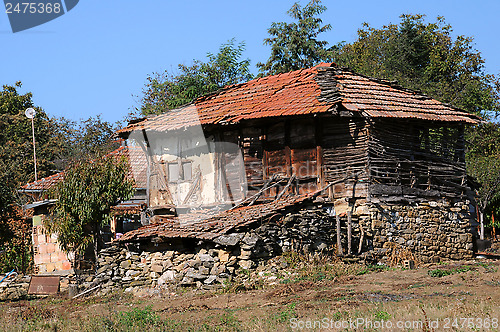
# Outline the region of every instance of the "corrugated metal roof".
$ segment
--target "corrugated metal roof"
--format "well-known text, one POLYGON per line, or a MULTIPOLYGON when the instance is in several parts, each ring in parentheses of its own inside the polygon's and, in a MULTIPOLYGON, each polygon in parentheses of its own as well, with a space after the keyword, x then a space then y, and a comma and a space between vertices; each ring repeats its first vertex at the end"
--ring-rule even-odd
POLYGON ((180 129, 199 124, 234 124, 244 120, 261 118, 323 113, 327 112, 336 104, 340 104, 352 111, 360 112, 366 117, 412 118, 425 120, 476 123, 480 121, 478 117, 413 91, 399 87, 387 81, 366 77, 338 67, 334 64, 322 63, 315 67, 257 79, 244 83, 225 87, 218 93, 198 98, 193 104, 163 113, 163 114, 134 123, 118 131, 117 134, 126 136, 131 131, 141 129, 164 131, 180 129), (316 81, 319 72, 326 73, 329 87, 335 87, 334 98, 317 100, 323 90, 329 89, 316 81))
POLYGON ((207 240, 212 240, 222 235, 232 232, 237 232, 259 221, 267 219, 277 213, 291 206, 300 204, 315 197, 319 191, 317 192, 257 205, 241 207, 233 210, 228 210, 212 216, 206 217, 207 211, 195 211, 191 214, 183 215, 180 217, 164 218, 161 222, 144 226, 136 230, 125 233, 118 241, 123 242, 128 242, 142 240, 147 240, 158 237, 164 239, 187 238, 207 240))

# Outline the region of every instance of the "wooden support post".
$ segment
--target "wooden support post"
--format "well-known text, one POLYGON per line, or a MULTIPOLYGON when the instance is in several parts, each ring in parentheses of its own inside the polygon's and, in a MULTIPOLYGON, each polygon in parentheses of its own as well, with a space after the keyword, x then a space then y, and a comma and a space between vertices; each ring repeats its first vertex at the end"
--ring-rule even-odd
POLYGON ((336 220, 337 238, 337 244, 338 254, 339 256, 343 256, 343 253, 341 241, 342 240, 341 235, 341 226, 340 217, 337 212, 336 215, 336 220))
POLYGON ((364 241, 364 237, 365 235, 364 230, 360 221, 359 222, 359 226, 361 234, 360 239, 358 250, 358 255, 361 254, 363 241, 364 241))
POLYGON ((352 211, 347 211, 347 230, 348 244, 347 255, 349 255, 349 257, 352 253, 352 211))

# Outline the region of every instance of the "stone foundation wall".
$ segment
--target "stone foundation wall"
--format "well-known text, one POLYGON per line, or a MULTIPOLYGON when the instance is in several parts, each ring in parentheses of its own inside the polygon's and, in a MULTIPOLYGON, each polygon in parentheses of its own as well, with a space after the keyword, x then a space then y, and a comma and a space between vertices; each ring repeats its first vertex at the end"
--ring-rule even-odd
MULTIPOLYGON (((252 229, 240 230, 217 238, 212 241, 203 241, 191 239, 173 240, 163 243, 146 242, 141 244, 130 244, 125 247, 115 246, 102 251, 99 258, 97 274, 93 277, 88 278, 85 287, 92 287, 99 284, 105 289, 117 287, 125 289, 144 286, 193 285, 200 287, 210 288, 233 278, 239 269, 254 269, 264 265, 267 260, 288 251, 307 253, 316 252, 336 254, 336 219, 323 205, 309 205, 297 210, 278 213, 269 220, 252 229)), ((414 204, 403 204, 385 205, 373 204, 356 207, 353 217, 352 255, 365 260, 374 261, 387 259, 391 253, 392 243, 411 250, 420 261, 429 262, 441 258, 458 259, 469 258, 473 255, 472 237, 470 224, 472 216, 468 202, 451 203, 443 201, 414 204), (359 244, 362 238, 361 252, 358 256, 359 244)), ((347 219, 344 214, 341 218, 342 245, 345 254, 347 247, 347 219)))
POLYGON ((186 240, 177 240, 156 245, 149 243, 124 247, 114 246, 101 251, 96 275, 87 279, 84 287, 89 288, 100 284, 105 290, 117 287, 127 289, 146 286, 150 287, 176 285, 194 285, 207 288, 232 280, 239 269, 251 269, 264 265, 267 260, 288 251, 308 252, 315 251, 324 252, 333 251, 335 235, 332 231, 334 226, 333 219, 321 208, 311 206, 304 209, 275 215, 272 219, 256 228, 224 235, 212 241, 186 240))
POLYGON ((475 211, 468 201, 452 203, 445 201, 430 201, 425 203, 399 205, 372 205, 369 210, 370 214, 371 228, 373 232, 372 246, 375 254, 380 257, 387 255, 388 243, 396 243, 412 251, 424 262, 437 261, 442 258, 453 259, 462 259, 471 258, 473 254, 473 237, 471 231, 471 223, 474 219, 475 211))

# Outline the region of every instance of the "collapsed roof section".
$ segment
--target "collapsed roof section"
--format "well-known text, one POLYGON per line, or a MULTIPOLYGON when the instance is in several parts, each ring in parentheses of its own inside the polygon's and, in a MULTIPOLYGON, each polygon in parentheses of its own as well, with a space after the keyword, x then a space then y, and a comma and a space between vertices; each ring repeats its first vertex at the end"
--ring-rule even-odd
POLYGON ((185 238, 203 240, 207 240, 217 242, 219 238, 228 234, 238 232, 250 227, 259 221, 263 221, 268 219, 277 213, 293 206, 298 206, 305 202, 314 199, 322 190, 313 193, 290 197, 267 203, 255 205, 239 207, 234 209, 212 214, 206 209, 199 211, 193 210, 191 213, 182 215, 178 217, 163 218, 163 220, 157 223, 144 226, 136 230, 128 232, 118 239, 119 242, 132 242, 146 240, 151 240, 157 238, 160 240, 171 239, 181 239, 185 238))

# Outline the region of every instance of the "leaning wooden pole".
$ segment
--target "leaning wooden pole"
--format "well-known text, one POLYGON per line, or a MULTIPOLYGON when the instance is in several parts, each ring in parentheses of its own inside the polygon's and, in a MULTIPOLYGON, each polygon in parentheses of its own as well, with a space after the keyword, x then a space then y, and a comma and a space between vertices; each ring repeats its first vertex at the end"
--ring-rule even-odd
POLYGON ((338 254, 339 256, 343 256, 343 253, 341 241, 342 240, 341 235, 341 226, 340 217, 338 213, 336 213, 336 221, 337 239, 337 244, 338 254))
POLYGON ((348 244, 347 255, 351 255, 352 253, 352 211, 347 211, 347 230, 348 244))

